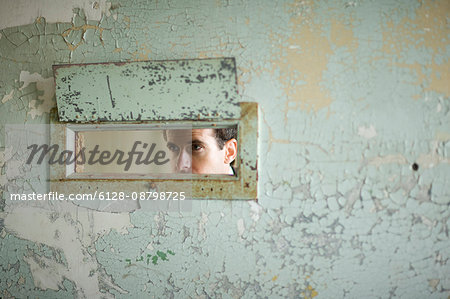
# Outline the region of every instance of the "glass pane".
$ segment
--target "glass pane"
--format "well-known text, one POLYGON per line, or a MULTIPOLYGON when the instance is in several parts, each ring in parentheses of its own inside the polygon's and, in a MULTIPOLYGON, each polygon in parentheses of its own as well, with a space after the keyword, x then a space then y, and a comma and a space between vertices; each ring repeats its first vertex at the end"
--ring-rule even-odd
POLYGON ((223 128, 205 128, 157 130, 153 129, 139 130, 134 129, 118 130, 106 129, 77 131, 75 135, 75 145, 77 158, 74 172, 82 174, 212 174, 235 175, 234 165, 237 158, 238 145, 237 138, 237 126, 223 128))

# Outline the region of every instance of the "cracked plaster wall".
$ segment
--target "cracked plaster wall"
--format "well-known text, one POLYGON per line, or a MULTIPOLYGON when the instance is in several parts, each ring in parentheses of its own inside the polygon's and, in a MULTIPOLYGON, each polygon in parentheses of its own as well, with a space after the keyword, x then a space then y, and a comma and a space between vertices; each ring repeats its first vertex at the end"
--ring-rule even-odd
POLYGON ((449 2, 445 0, 315 1, 134 1, 113 2, 72 1, 58 5, 51 1, 1 1, 0 60, 0 142, 1 192, 48 190, 48 172, 28 165, 15 165, 14 152, 5 145, 5 125, 10 124, 47 124, 50 110, 55 104, 51 64, 173 59, 234 56, 238 65, 239 91, 244 101, 258 101, 262 110, 260 132, 260 185, 258 202, 195 201, 191 213, 138 212, 117 214, 90 211, 67 202, 52 203, 1 204, 0 265, 1 297, 97 297, 140 298, 151 295, 155 297, 207 297, 376 298, 445 298, 450 295, 449 238, 450 170, 449 59, 450 53, 449 2), (417 172, 411 168, 414 162, 419 166, 417 172), (5 171, 8 164, 14 171, 5 171))

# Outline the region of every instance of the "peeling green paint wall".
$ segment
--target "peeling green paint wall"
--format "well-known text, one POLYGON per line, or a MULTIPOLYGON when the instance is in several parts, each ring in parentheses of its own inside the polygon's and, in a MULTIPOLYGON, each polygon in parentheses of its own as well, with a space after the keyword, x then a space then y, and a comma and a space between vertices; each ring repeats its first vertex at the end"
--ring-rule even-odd
MULTIPOLYGON (((5 125, 10 124, 47 124, 50 110, 55 104, 51 64, 217 57, 236 57, 240 93, 243 101, 258 101, 262 110, 259 202, 195 201, 190 213, 137 212, 118 214, 89 211, 67 202, 48 204, 2 202, 0 246, 1 260, 0 284, 3 297, 111 297, 126 298, 149 297, 219 297, 364 298, 369 297, 444 298, 450 295, 449 239, 450 169, 449 60, 450 52, 448 16, 450 5, 448 1, 393 1, 200 1, 125 1, 95 4, 87 11, 75 8, 71 22, 47 23, 44 18, 37 18, 33 24, 0 29, 0 142, 1 192, 47 190, 48 173, 39 169, 13 164, 14 153, 4 144, 5 125), (88 19, 85 15, 101 15, 98 19, 88 19), (14 171, 6 172, 8 162, 14 171), (411 169, 416 162, 419 170, 411 169)), ((68 16, 67 7, 46 6, 41 14, 68 16)))

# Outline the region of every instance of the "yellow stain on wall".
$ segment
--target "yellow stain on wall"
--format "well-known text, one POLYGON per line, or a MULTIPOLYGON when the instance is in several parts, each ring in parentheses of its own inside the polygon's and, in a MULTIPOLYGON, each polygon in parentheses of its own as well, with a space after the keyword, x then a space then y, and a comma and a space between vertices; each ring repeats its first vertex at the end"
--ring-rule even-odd
POLYGON ((261 76, 264 72, 268 72, 267 71, 263 66, 259 66, 255 63, 252 61, 246 61, 237 67, 237 77, 238 85, 243 89, 241 90, 245 90, 245 86, 250 84, 254 77, 256 77, 261 76))
POLYGON ((279 277, 275 275, 274 277, 273 275, 272 281, 276 281, 278 278, 279 277))
MULTIPOLYGON (((292 33, 286 40, 281 40, 282 36, 274 35, 275 42, 280 44, 277 49, 279 54, 274 55, 272 60, 273 66, 272 73, 279 72, 279 79, 283 86, 284 92, 288 99, 286 103, 285 111, 298 109, 317 112, 319 110, 328 107, 333 101, 327 89, 323 84, 323 75, 327 68, 329 57, 334 53, 333 46, 342 47, 347 47, 349 51, 353 51, 359 46, 353 34, 352 27, 343 23, 338 16, 331 20, 331 33, 328 37, 326 33, 329 27, 315 22, 313 8, 309 16, 304 16, 299 13, 294 13, 290 21, 292 33)), ((304 4, 310 7, 314 8, 314 2, 304 4)))
POLYGON ((124 16, 123 19, 123 21, 127 23, 126 28, 129 29, 131 24, 131 22, 130 17, 126 16, 124 16))
MULTIPOLYGON (((128 53, 132 55, 131 61, 145 61, 150 60, 150 59, 149 55, 152 54, 152 50, 145 44, 141 44, 138 50, 131 53, 130 52, 128 53)), ((138 42, 136 42, 136 45, 138 45, 138 42)))
POLYGON ((220 53, 215 51, 199 51, 198 56, 196 56, 200 59, 211 58, 218 58, 223 57, 223 54, 220 53))
POLYGON ((295 32, 287 41, 288 47, 283 49, 284 55, 280 57, 274 62, 280 70, 280 79, 284 87, 284 92, 288 98, 286 110, 299 108, 308 111, 312 110, 316 111, 329 105, 332 101, 326 89, 320 86, 323 72, 326 68, 327 60, 327 56, 332 53, 328 40, 320 35, 320 26, 313 24, 303 27, 298 19, 293 22, 293 32, 295 32))
POLYGON ((23 276, 20 276, 18 281, 17 282, 18 285, 22 285, 25 284, 26 280, 23 276))
POLYGON ((318 294, 319 293, 315 290, 313 288, 310 284, 309 286, 308 284, 307 289, 309 291, 309 295, 310 296, 304 297, 308 299, 316 297, 318 294))
POLYGON ((104 28, 97 26, 85 24, 86 25, 74 27, 76 26, 71 27, 66 30, 61 34, 64 40, 70 51, 73 51, 84 42, 84 38, 86 31, 90 29, 97 30, 99 31, 99 38, 102 44, 103 45, 104 45, 103 38, 102 40, 102 35, 104 28), (75 45, 66 40, 66 37, 68 37, 72 31, 79 31, 81 30, 82 32, 80 41, 76 44, 75 45))
POLYGON ((347 47, 352 53, 356 50, 358 46, 358 42, 353 33, 353 29, 349 24, 345 24, 342 22, 343 16, 338 16, 337 19, 331 19, 331 42, 335 45, 339 47, 347 47))
POLYGON ((435 139, 442 142, 446 142, 450 141, 450 133, 448 132, 441 131, 437 131, 435 134, 435 139))
MULTIPOLYGON (((414 84, 425 86, 423 91, 433 91, 441 93, 449 97, 450 95, 450 76, 449 72, 450 66, 450 61, 437 61, 437 54, 445 55, 449 42, 450 28, 447 22, 448 14, 450 10, 450 1, 446 0, 437 0, 435 1, 421 1, 421 5, 416 11, 416 16, 413 18, 405 17, 398 22, 391 20, 386 23, 383 33, 383 51, 389 57, 399 59, 408 50, 412 48, 419 49, 427 48, 432 49, 433 53, 431 62, 427 64, 393 62, 392 64, 398 67, 407 68, 414 72, 418 79, 414 84), (423 70, 431 70, 431 74, 428 77, 423 70)), ((417 94, 416 98, 421 97, 417 94)))

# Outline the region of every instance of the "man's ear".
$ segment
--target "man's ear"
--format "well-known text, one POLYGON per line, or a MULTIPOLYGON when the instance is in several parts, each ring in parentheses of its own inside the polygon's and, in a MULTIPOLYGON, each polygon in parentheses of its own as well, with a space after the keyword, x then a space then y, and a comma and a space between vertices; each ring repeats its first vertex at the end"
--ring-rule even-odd
POLYGON ((224 162, 225 164, 229 164, 234 161, 237 155, 237 140, 233 138, 226 142, 224 146, 225 152, 225 157, 224 162))

